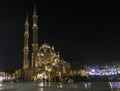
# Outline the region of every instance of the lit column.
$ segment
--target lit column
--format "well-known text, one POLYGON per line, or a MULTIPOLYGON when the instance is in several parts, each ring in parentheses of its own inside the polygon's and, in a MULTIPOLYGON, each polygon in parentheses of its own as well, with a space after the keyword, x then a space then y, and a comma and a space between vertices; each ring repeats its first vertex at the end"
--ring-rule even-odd
POLYGON ((29 57, 28 59, 29 55, 29 47, 28 46, 29 42, 28 44, 29 36, 29 28, 28 15, 26 16, 25 27, 24 39, 24 43, 23 56, 23 69, 30 67, 29 66, 29 57))

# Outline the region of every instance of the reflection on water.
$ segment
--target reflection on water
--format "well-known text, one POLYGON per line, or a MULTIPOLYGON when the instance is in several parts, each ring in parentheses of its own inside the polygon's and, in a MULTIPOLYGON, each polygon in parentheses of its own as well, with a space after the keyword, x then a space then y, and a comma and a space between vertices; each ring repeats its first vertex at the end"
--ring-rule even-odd
POLYGON ((59 88, 63 88, 63 84, 64 83, 60 82, 57 87, 59 88))
POLYGON ((13 84, 9 83, 0 83, 0 90, 2 90, 8 88, 15 88, 13 84))
POLYGON ((84 85, 85 89, 89 89, 89 90, 94 89, 98 89, 101 90, 99 89, 105 90, 118 91, 120 91, 120 82, 85 82, 84 85))
POLYGON ((120 82, 109 82, 111 89, 115 89, 120 90, 120 82))
POLYGON ((2 90, 4 86, 1 82, 0 85, 0 90, 2 90))
POLYGON ((84 85, 86 89, 92 88, 91 87, 91 82, 85 82, 84 85))
POLYGON ((43 87, 44 85, 44 83, 42 82, 37 85, 43 87))
POLYGON ((44 91, 44 88, 39 88, 38 91, 44 91))
POLYGON ((85 82, 84 85, 85 89, 87 89, 91 90, 92 89, 93 90, 98 89, 101 90, 99 89, 104 90, 117 91, 120 91, 120 82, 85 82))
POLYGON ((51 87, 51 82, 40 82, 40 84, 39 82, 37 86, 44 87, 51 87))
POLYGON ((32 83, 10 83, 12 84, 8 83, 0 83, 0 91, 2 90, 3 91, 120 91, 120 82, 81 82, 71 83, 53 82, 40 82, 36 83, 30 82, 32 83))

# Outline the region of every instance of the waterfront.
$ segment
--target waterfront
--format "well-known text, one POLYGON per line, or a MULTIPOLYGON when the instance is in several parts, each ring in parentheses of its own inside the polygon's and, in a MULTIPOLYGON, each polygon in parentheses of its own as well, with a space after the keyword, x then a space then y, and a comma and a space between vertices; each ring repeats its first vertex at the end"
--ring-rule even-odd
POLYGON ((69 83, 49 82, 41 82, 37 83, 33 82, 17 82, 15 83, 12 82, 8 83, 0 83, 0 91, 119 91, 120 87, 120 82, 83 82, 69 83))

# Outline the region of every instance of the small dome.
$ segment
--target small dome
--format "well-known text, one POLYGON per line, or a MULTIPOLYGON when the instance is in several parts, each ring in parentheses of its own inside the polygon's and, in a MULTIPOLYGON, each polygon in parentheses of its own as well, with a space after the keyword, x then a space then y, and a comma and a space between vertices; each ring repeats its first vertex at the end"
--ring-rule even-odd
POLYGON ((46 44, 48 43, 44 43, 40 46, 40 50, 42 48, 51 48, 50 45, 46 44))

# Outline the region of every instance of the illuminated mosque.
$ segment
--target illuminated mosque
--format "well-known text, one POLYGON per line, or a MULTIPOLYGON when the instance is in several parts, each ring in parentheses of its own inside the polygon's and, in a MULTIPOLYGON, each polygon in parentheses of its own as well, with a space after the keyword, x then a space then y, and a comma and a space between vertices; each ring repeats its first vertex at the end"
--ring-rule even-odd
POLYGON ((70 72, 70 63, 66 61, 63 60, 65 59, 61 59, 59 52, 55 52, 54 47, 55 46, 50 46, 50 45, 46 43, 40 44, 40 45, 39 47, 38 38, 38 26, 37 22, 38 18, 36 7, 36 5, 34 5, 33 16, 33 23, 32 27, 33 33, 32 50, 32 57, 29 57, 29 51, 30 53, 29 46, 29 24, 28 15, 26 15, 25 25, 24 40, 23 58, 23 68, 22 73, 21 73, 24 79, 27 80, 35 80, 40 79, 40 80, 42 79, 50 81, 53 79, 54 79, 58 77, 61 81, 63 76, 67 76, 70 72), (31 59, 31 60, 28 59, 32 58, 31 59))

